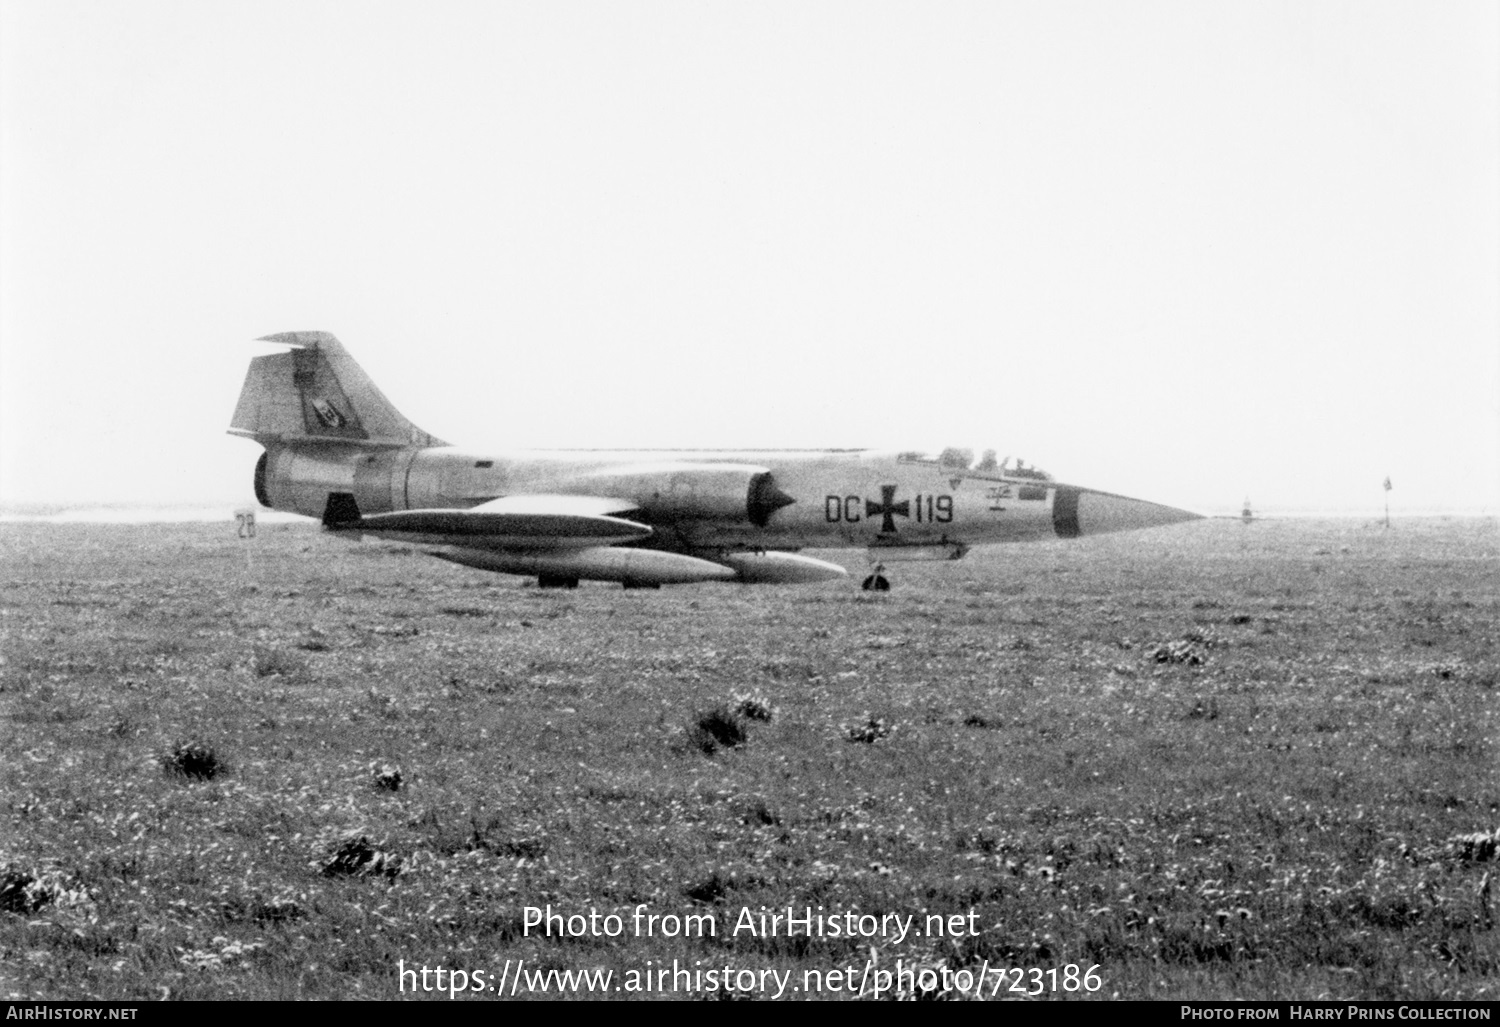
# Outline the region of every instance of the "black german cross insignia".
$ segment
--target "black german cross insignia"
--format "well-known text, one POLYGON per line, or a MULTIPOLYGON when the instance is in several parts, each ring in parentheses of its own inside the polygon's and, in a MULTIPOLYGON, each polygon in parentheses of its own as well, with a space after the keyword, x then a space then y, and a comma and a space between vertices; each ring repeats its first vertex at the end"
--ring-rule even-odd
POLYGON ((882 532, 897 532, 893 515, 910 518, 910 500, 904 500, 899 503, 893 501, 898 486, 884 484, 881 488, 883 500, 879 505, 866 499, 865 504, 867 517, 883 515, 882 532))

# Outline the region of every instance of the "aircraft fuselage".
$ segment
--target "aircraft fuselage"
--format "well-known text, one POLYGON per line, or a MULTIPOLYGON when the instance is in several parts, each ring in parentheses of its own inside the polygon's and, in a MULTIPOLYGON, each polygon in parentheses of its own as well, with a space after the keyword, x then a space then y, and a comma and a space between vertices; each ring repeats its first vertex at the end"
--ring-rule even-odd
POLYGON ((841 450, 657 451, 594 450, 489 452, 452 447, 398 448, 374 452, 334 444, 274 449, 256 479, 263 504, 315 517, 323 516, 331 492, 349 492, 364 515, 405 510, 468 509, 501 497, 516 495, 608 496, 627 501, 639 509, 631 518, 652 526, 658 537, 647 544, 682 550, 953 546, 1029 540, 1170 523, 1184 519, 1182 510, 1035 478, 1015 477, 886 452, 841 450), (753 492, 765 475, 784 500, 758 517, 753 492))
POLYGON ((257 499, 266 506, 318 518, 333 532, 401 540, 446 560, 491 571, 535 575, 545 584, 594 579, 642 585, 731 580, 768 583, 810 582, 847 576, 841 565, 794 554, 799 549, 865 547, 879 560, 958 558, 973 544, 1059 537, 1168 524, 1196 516, 1173 508, 1056 482, 1038 470, 953 448, 938 456, 858 450, 664 450, 484 451, 449 446, 403 417, 331 334, 294 331, 265 338, 290 352, 253 358, 229 430, 265 447, 254 476, 257 499))

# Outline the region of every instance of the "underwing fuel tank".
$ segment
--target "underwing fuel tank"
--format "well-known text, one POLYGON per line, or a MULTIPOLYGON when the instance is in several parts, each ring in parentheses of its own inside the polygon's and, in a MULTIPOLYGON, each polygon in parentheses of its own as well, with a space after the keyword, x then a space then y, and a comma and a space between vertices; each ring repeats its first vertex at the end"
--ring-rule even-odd
POLYGON ((737 571, 738 580, 745 583, 773 584, 813 583, 847 577, 847 571, 842 566, 813 558, 784 552, 742 552, 724 554, 716 558, 737 571))
POLYGON ((436 510, 394 512, 363 517, 351 525, 361 532, 392 540, 422 544, 445 545, 457 539, 472 538, 482 549, 514 547, 524 549, 539 545, 561 548, 588 548, 642 539, 652 533, 649 527, 614 517, 556 513, 487 512, 494 504, 466 511, 436 510))
POLYGON ((728 566, 680 554, 644 549, 597 546, 561 552, 526 552, 481 550, 452 547, 429 551, 430 555, 452 562, 489 571, 536 576, 626 582, 634 584, 678 584, 736 580, 736 571, 728 566))

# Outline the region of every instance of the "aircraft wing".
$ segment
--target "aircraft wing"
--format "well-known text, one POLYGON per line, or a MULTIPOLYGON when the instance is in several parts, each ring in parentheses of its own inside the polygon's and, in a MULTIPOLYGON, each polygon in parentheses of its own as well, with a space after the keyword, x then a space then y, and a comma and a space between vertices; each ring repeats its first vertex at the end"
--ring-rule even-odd
POLYGON ((557 514, 577 516, 607 516, 632 512, 638 509, 637 505, 629 500, 586 495, 542 494, 511 495, 492 500, 464 512, 479 513, 525 514, 557 514))
MULTIPOLYGON (((331 530, 355 532, 425 546, 429 554, 448 561, 487 570, 536 575, 544 582, 575 583, 583 577, 645 585, 765 578, 765 568, 718 563, 683 554, 624 545, 643 541, 653 535, 650 526, 613 515, 637 510, 632 501, 598 496, 538 494, 502 497, 468 509, 413 510, 361 515, 350 497, 330 502, 323 521, 331 530)), ((806 567, 793 568, 805 575, 806 567)))
POLYGON ((447 545, 484 549, 559 550, 612 545, 643 540, 653 534, 649 526, 615 516, 636 509, 630 501, 604 497, 537 494, 502 497, 468 509, 411 510, 365 515, 334 515, 327 526, 341 530, 355 530, 383 538, 432 545, 447 545))

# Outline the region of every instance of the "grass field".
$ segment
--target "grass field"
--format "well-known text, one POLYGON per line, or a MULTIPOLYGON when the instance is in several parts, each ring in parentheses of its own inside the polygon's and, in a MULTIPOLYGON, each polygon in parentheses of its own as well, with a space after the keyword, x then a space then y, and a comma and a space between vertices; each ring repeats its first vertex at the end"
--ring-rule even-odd
MULTIPOLYGON (((1095 969, 1098 991, 1056 989, 1058 997, 1500 999, 1500 935, 1488 889, 1500 820, 1500 533, 1493 519, 1400 522, 1205 522, 1132 535, 979 550, 960 563, 898 566, 890 595, 861 594, 856 585, 549 590, 369 544, 353 546, 299 525, 262 528, 250 571, 232 525, 0 525, 0 801, 0 995, 13 998, 398 998, 397 965, 481 972, 609 969, 628 998, 628 972, 667 966, 806 972, 867 966, 978 971, 997 968, 1095 969), (732 934, 743 909, 915 916, 905 938, 732 934), (523 909, 550 905, 555 913, 621 916, 621 936, 539 937, 523 909), (711 914, 715 937, 635 937, 632 916, 640 905, 659 917, 711 914), (923 935, 928 914, 960 915, 958 938, 923 935)), ((932 974, 900 984, 902 995, 943 993, 932 974)), ((692 997, 749 997, 723 982, 692 997)))

